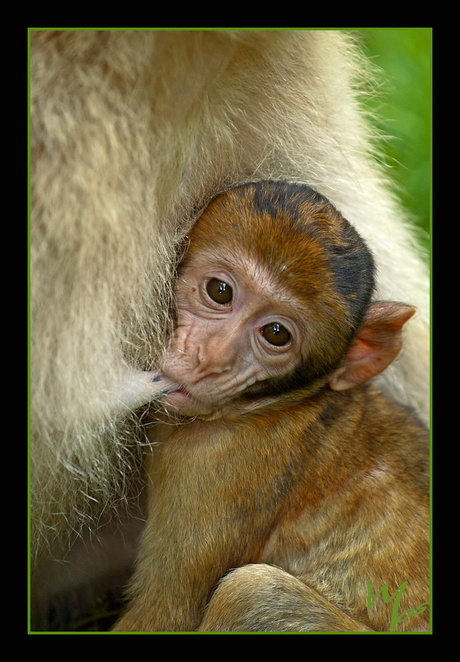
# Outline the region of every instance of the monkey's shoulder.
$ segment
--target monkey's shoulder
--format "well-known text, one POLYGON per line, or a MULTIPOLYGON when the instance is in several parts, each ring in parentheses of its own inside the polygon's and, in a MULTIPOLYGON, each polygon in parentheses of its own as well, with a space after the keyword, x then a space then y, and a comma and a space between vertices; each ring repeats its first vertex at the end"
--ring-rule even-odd
POLYGON ((337 392, 327 388, 319 397, 320 407, 318 421, 326 427, 330 428, 335 424, 340 424, 342 431, 346 431, 350 426, 354 427, 358 423, 362 434, 374 437, 383 437, 403 439, 407 440, 412 438, 429 440, 429 430, 413 408, 402 404, 392 399, 371 383, 364 383, 357 387, 349 390, 337 392))
POLYGON ((371 384, 363 384, 362 386, 340 393, 328 391, 324 397, 322 410, 316 421, 316 429, 310 430, 309 435, 313 433, 326 448, 329 456, 340 455, 340 462, 353 468, 357 475, 383 467, 392 480, 414 486, 421 494, 427 496, 429 485, 429 467, 430 455, 429 430, 419 418, 414 410, 394 401, 371 384))

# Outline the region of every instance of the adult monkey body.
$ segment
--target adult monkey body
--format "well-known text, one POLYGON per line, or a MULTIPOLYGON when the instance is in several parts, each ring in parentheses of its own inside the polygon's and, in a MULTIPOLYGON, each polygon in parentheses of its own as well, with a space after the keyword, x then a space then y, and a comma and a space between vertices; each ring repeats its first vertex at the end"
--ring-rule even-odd
POLYGON ((326 195, 357 226, 377 257, 379 298, 411 301, 419 311, 409 328, 404 357, 386 372, 386 388, 404 403, 407 399, 427 414, 428 389, 428 277, 398 204, 393 200, 381 171, 371 158, 370 131, 359 104, 359 86, 368 78, 367 67, 346 33, 333 31, 275 32, 64 32, 32 31, 31 38, 31 380, 32 538, 34 547, 63 533, 120 500, 130 476, 129 448, 137 439, 130 420, 130 410, 141 403, 122 399, 127 410, 114 406, 110 396, 126 365, 139 370, 155 369, 164 346, 168 322, 168 301, 177 244, 195 221, 196 212, 219 190, 248 179, 269 177, 305 181, 326 195))
POLYGON ((414 315, 414 307, 392 302, 370 302, 374 284, 373 259, 358 234, 327 200, 305 185, 267 181, 235 187, 213 200, 191 232, 189 248, 179 268, 175 297, 176 308, 174 333, 162 366, 163 405, 168 414, 165 425, 152 432, 152 438, 164 441, 148 456, 149 498, 147 521, 131 591, 131 603, 116 627, 117 631, 229 631, 428 630, 429 623, 429 470, 427 430, 408 410, 384 397, 367 382, 388 367, 400 351, 402 326, 414 315), (384 585, 394 598, 401 591, 396 607, 382 599, 370 608, 367 581, 376 594, 384 585))

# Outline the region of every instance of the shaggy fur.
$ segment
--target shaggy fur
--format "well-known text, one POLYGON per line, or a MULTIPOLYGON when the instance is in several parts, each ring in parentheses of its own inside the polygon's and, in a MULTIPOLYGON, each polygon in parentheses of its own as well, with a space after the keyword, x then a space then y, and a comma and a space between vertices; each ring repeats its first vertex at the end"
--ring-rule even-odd
POLYGON ((409 328, 404 355, 386 374, 384 388, 404 403, 410 402, 427 417, 428 389, 428 280, 426 267, 384 174, 373 156, 372 135, 360 105, 360 94, 369 80, 369 69, 349 35, 340 31, 181 32, 171 31, 31 31, 31 384, 32 540, 49 542, 67 526, 75 527, 120 501, 128 487, 140 434, 130 414, 113 415, 104 398, 123 363, 143 370, 154 369, 164 348, 168 326, 170 289, 177 247, 208 200, 220 190, 244 180, 268 178, 304 181, 328 197, 359 230, 374 252, 378 268, 378 298, 410 301, 419 311, 409 328))
POLYGON ((175 329, 162 368, 164 378, 182 386, 165 392, 163 404, 166 414, 151 431, 152 441, 161 441, 147 457, 147 519, 125 610, 115 627, 115 631, 320 631, 425 630, 429 628, 429 450, 427 429, 407 409, 385 397, 367 381, 379 374, 399 355, 403 325, 414 316, 415 308, 394 302, 372 302, 374 261, 358 233, 327 200, 304 185, 265 181, 238 186, 213 199, 190 233, 189 247, 179 268, 175 294, 175 329), (406 590, 395 608, 382 598, 369 610, 366 582, 394 593, 405 583, 406 590), (262 333, 276 319, 288 329, 288 340, 273 348, 262 333), (209 287, 213 280, 228 285, 230 298, 209 287), (395 618, 420 605, 422 610, 397 624, 395 618))

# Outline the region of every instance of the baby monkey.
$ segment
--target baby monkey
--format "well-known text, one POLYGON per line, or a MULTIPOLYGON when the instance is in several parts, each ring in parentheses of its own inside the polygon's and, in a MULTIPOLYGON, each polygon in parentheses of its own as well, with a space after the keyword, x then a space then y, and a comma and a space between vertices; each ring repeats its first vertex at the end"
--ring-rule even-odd
POLYGON ((177 276, 175 328, 159 381, 165 390, 161 402, 167 414, 155 429, 151 440, 161 440, 148 457, 149 507, 128 607, 114 629, 118 631, 421 631, 429 629, 429 448, 427 432, 410 411, 381 394, 369 380, 385 369, 399 353, 403 325, 414 315, 414 307, 392 302, 371 302, 374 285, 374 261, 363 240, 328 200, 305 185, 263 180, 232 188, 213 199, 194 227, 177 276))

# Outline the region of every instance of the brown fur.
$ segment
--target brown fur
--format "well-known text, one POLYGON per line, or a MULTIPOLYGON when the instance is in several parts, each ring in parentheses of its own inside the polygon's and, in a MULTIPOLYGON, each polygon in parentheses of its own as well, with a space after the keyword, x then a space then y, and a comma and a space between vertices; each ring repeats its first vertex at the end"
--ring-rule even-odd
POLYGON ((394 630, 393 605, 380 598, 368 609, 368 580, 374 595, 385 586, 390 596, 407 581, 396 615, 423 604, 425 608, 398 624, 398 631, 429 628, 429 466, 427 430, 407 409, 389 400, 366 381, 389 366, 400 350, 402 327, 414 314, 413 307, 387 302, 370 303, 374 282, 373 258, 358 233, 327 200, 306 186, 269 181, 245 184, 222 194, 208 206, 190 234, 190 245, 179 269, 176 293, 176 329, 161 369, 168 379, 178 380, 187 395, 185 401, 164 398, 165 410, 180 416, 176 428, 170 418, 150 435, 161 443, 146 460, 149 483, 147 524, 130 593, 130 605, 115 630, 277 630, 394 630), (284 313, 284 322, 292 327, 292 342, 275 354, 258 347, 259 326, 284 313), (205 283, 221 271, 236 288, 225 306, 204 298, 205 283), (254 380, 271 387, 261 395, 254 380), (229 575, 213 595, 218 583, 234 568, 242 569, 229 575), (258 367, 248 372, 250 362, 258 367))
MULTIPOLYGON (((393 603, 386 604, 380 597, 368 612, 367 579, 372 583, 372 598, 387 583, 390 596, 405 581, 409 582, 400 603, 399 614, 429 601, 429 514, 427 434, 405 409, 388 401, 367 385, 345 392, 326 391, 312 399, 268 412, 241 415, 235 420, 188 423, 173 431, 167 442, 154 449, 149 462, 150 503, 146 530, 131 594, 133 602, 115 630, 217 630, 228 631, 389 630, 393 603), (233 567, 242 569, 228 575, 205 610, 217 584, 233 567), (257 564, 269 564, 286 571, 282 573, 257 564)), ((399 624, 398 631, 429 628, 429 609, 399 624)))
POLYGON ((30 373, 31 541, 33 556, 47 555, 48 547, 60 559, 71 529, 78 533, 83 524, 95 528, 101 513, 118 512, 130 491, 142 433, 131 411, 114 412, 105 399, 124 364, 143 370, 155 369, 164 350, 169 322, 169 303, 177 246, 194 222, 198 211, 220 190, 244 180, 272 177, 307 182, 325 194, 359 227, 377 256, 379 298, 412 301, 419 311, 409 328, 403 358, 385 373, 381 385, 402 402, 410 402, 428 417, 428 280, 426 263, 384 171, 379 167, 376 139, 361 106, 361 93, 368 94, 374 75, 353 36, 343 31, 30 31, 31 322, 30 373))

